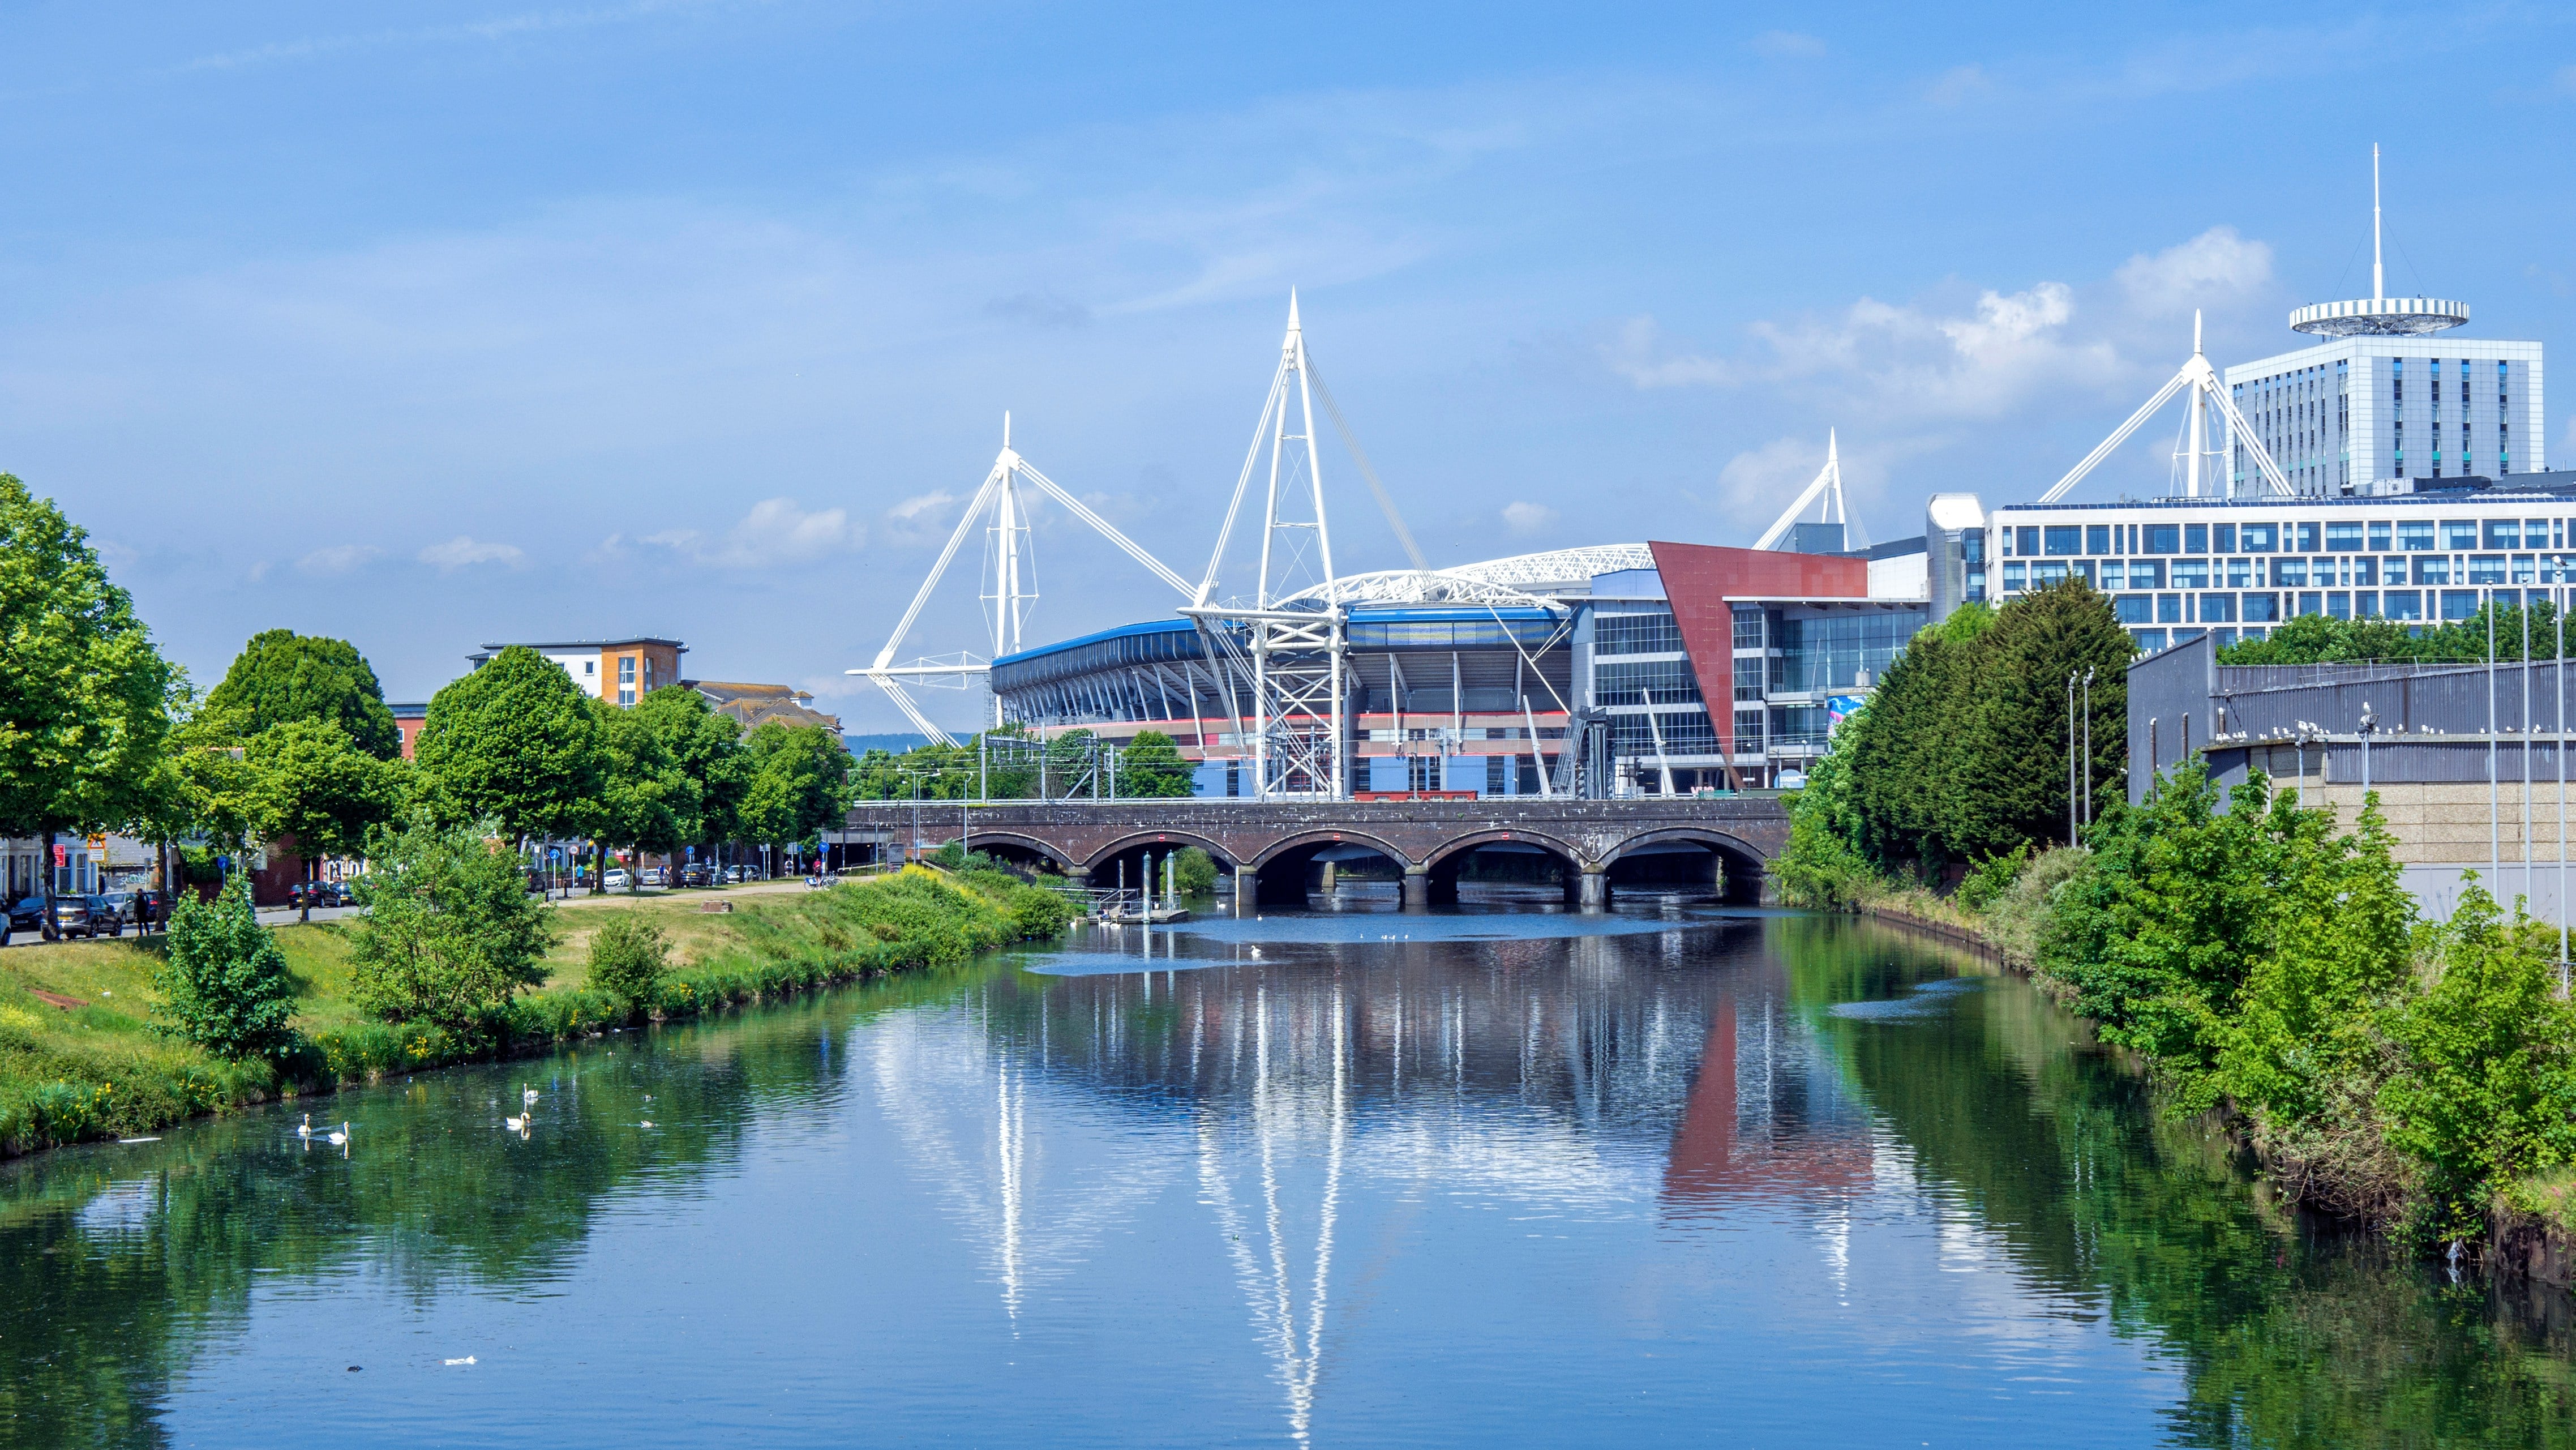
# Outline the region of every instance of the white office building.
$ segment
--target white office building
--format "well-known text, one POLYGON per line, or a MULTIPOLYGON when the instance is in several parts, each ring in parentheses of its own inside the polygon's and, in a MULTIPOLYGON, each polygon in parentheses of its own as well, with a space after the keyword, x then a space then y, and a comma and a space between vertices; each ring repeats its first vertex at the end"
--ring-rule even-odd
MULTIPOLYGON (((2385 484, 2546 472, 2543 420, 2543 349, 2541 343, 2427 337, 2345 337, 2309 348, 2227 368, 2223 376, 2235 407, 2300 494, 2312 496, 2388 492, 2385 484)), ((2227 447, 2234 491, 2241 496, 2264 488, 2248 449, 2230 424, 2227 447)))

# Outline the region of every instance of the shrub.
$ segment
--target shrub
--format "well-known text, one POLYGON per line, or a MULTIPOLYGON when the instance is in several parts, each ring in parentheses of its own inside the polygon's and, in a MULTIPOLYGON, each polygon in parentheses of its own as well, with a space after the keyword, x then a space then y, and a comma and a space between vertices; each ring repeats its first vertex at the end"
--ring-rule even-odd
POLYGON ((422 1021, 460 1032, 521 989, 543 981, 542 959, 553 935, 552 911, 528 896, 517 857, 475 829, 443 829, 419 822, 399 834, 378 837, 372 869, 359 879, 358 898, 369 910, 351 943, 352 995, 361 1007, 386 1021, 422 1021))
POLYGON ((2030 844, 2026 841, 2015 846, 2011 852, 1991 856, 1973 866, 1965 875, 1955 893, 1955 901, 1965 910, 1983 914, 2019 878, 2030 859, 2030 844))
POLYGON ((588 960, 588 985, 619 1000, 631 1010, 650 1010, 658 1001, 661 983, 669 968, 669 945, 663 931, 632 914, 622 913, 612 916, 591 939, 588 960))
POLYGON ((223 891, 212 904, 182 896, 169 923, 167 956, 154 975, 164 1001, 155 1013, 165 1019, 162 1029, 228 1059, 260 1058, 278 1061, 295 1043, 289 1022, 295 988, 283 956, 270 933, 256 923, 246 876, 237 890, 223 891))
POLYGON ((1182 894, 1192 896, 1214 892, 1218 875, 1216 863, 1208 852, 1198 847, 1187 847, 1180 853, 1175 868, 1178 887, 1182 894))

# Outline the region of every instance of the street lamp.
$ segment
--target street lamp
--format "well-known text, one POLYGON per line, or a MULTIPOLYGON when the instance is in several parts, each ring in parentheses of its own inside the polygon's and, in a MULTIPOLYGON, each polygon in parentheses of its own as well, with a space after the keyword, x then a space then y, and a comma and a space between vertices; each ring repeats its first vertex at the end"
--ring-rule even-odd
POLYGON ((2076 724, 2076 701, 2078 672, 2070 670, 2067 680, 2068 729, 2067 778, 2069 793, 2067 808, 2068 818, 2069 846, 2077 844, 2080 838, 2077 825, 2076 724))
POLYGON ((2095 667, 2088 666, 2084 672, 2083 685, 2083 805, 2082 816, 2084 824, 2088 829, 2091 823, 2090 788, 2094 762, 2090 739, 2090 727, 2091 723, 2089 697, 2090 686, 2095 676, 2095 667))
POLYGON ((2378 718, 2369 702, 2364 700, 2359 730, 2361 749, 2361 783, 2363 787, 2366 807, 2371 785, 2371 739, 2376 730, 2378 718))

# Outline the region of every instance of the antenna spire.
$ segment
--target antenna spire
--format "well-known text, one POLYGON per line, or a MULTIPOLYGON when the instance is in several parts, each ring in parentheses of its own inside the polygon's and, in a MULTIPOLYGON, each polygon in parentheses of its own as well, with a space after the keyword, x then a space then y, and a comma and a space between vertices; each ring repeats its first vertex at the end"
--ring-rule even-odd
POLYGON ((1288 329, 1292 334, 1300 330, 1297 291, 1292 287, 1288 320, 1288 329))
POLYGON ((2195 308, 2194 331, 2194 355, 2199 356, 2203 354, 2202 330, 2202 311, 2195 308))
POLYGON ((2373 278, 2373 301, 2383 300, 2385 295, 2381 242, 2381 209, 2380 146, 2374 142, 2373 151, 2373 239, 2374 255, 2373 278))
POLYGON ((1004 414, 1002 434, 1002 446, 1007 451, 1011 445, 1011 415, 1007 409, 1004 414))

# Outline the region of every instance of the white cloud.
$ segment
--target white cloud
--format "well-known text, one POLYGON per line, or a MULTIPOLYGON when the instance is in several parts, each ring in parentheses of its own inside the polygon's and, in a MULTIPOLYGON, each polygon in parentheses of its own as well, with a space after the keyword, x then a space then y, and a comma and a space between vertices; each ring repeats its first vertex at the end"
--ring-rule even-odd
POLYGON ((2272 249, 2264 242, 2242 238, 2233 226, 2221 225, 2158 253, 2134 255, 2114 276, 2136 309, 2150 316, 2173 315, 2201 305, 2239 298, 2268 284, 2272 278, 2272 249))
POLYGON ((2044 387, 2107 382, 2123 370, 2115 349, 2106 341, 2078 341, 2065 335, 2076 310, 2073 289, 2060 282, 2042 282, 2018 293, 1982 292, 1971 310, 1953 313, 1862 298, 1837 317, 1786 324, 1759 322, 1749 329, 1770 357, 1750 362, 1663 351, 1652 318, 1632 319, 1603 351, 1606 365, 1639 388, 1693 385, 1727 387, 1841 376, 1853 393, 1842 405, 1866 408, 1885 418, 1985 418, 2000 415, 2044 387))
POLYGON ((1827 49, 1825 42, 1817 37, 1803 33, 1781 30, 1772 30, 1754 38, 1749 46, 1758 53, 1775 59, 1808 58, 1824 55, 1827 49))
POLYGON ((513 545, 479 541, 462 533, 454 539, 423 548, 416 556, 420 562, 434 566, 445 572, 482 564, 499 564, 516 569, 525 563, 524 551, 513 545))
POLYGON ((887 517, 904 522, 914 521, 926 512, 944 513, 948 507, 958 502, 958 497, 943 489, 905 499, 886 511, 887 517))
POLYGON ((1556 522, 1558 515, 1555 509, 1535 503, 1516 501, 1506 505, 1500 512, 1508 529, 1515 534, 1531 535, 1545 532, 1556 522))
POLYGON ((670 529, 643 536, 639 542, 667 548, 698 564, 718 568, 753 569, 804 563, 857 548, 864 542, 864 529, 850 521, 844 508, 805 511, 792 498, 778 497, 759 502, 719 540, 710 540, 697 529, 670 529))
POLYGON ((353 544, 345 544, 318 549, 307 554, 298 561, 298 568, 309 574, 343 574, 379 556, 382 551, 372 546, 353 544))
POLYGON ((1821 439, 1784 437, 1735 455, 1719 472, 1720 504, 1727 513, 1739 515, 1755 530, 1765 527, 1814 476, 1824 461, 1821 439))

